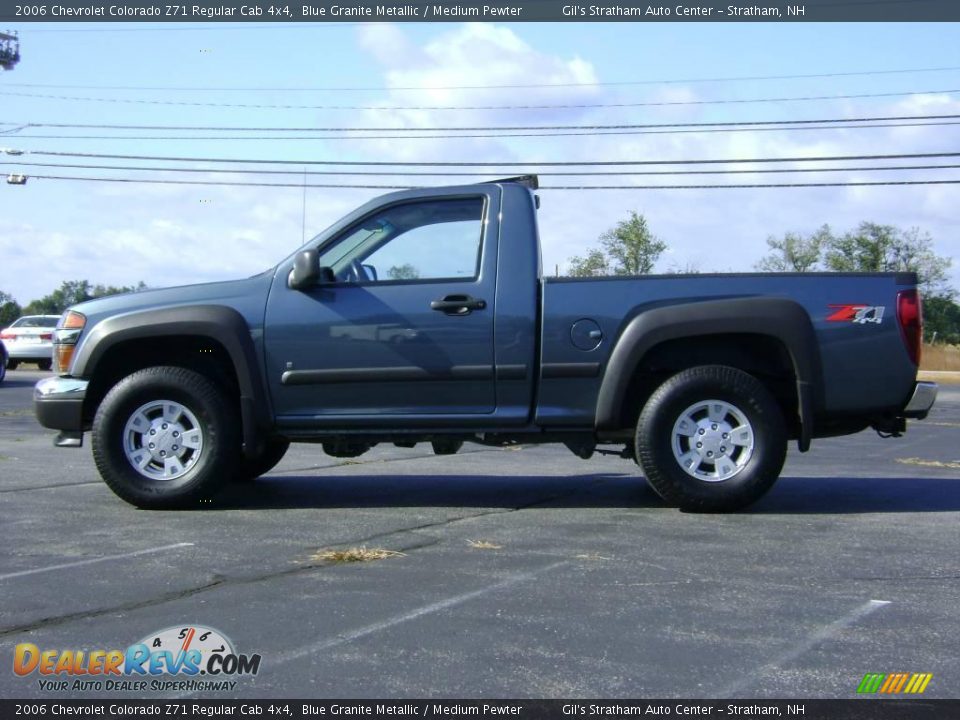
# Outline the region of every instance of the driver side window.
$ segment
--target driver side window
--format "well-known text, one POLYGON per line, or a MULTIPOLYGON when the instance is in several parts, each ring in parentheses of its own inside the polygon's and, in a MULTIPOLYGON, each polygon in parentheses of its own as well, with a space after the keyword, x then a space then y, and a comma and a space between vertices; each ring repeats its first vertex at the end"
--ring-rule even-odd
POLYGON ((367 218, 349 230, 320 254, 320 266, 331 267, 339 282, 379 282, 446 279, 473 279, 478 277, 483 224, 484 201, 482 197, 440 199, 395 205, 367 218))

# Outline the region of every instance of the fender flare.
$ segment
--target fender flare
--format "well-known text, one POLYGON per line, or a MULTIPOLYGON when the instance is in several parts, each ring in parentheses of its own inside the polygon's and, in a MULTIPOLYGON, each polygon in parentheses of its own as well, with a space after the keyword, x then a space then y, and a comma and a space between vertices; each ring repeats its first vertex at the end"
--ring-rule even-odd
POLYGON ((666 341, 706 335, 731 334, 751 334, 771 337, 781 342, 789 353, 795 374, 801 430, 799 446, 802 451, 808 450, 812 436, 815 410, 822 405, 822 372, 818 341, 809 316, 804 308, 793 300, 767 297, 742 297, 688 302, 678 305, 638 308, 622 327, 610 356, 598 396, 596 411, 596 427, 600 430, 616 430, 630 382, 643 359, 652 348, 666 341))
POLYGON ((209 337, 224 347, 233 365, 239 386, 244 448, 246 454, 255 456, 272 421, 272 415, 249 327, 241 314, 233 308, 219 305, 191 305, 138 311, 110 317, 96 324, 78 347, 72 366, 72 374, 81 378, 93 376, 99 363, 113 347, 122 342, 160 337, 193 336, 209 337))

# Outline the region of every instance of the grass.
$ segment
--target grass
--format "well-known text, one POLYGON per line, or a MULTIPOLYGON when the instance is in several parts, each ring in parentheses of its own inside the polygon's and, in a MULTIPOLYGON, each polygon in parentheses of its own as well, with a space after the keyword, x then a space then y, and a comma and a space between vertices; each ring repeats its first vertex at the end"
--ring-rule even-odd
POLYGON ((932 467, 948 469, 960 469, 960 462, 945 462, 934 460, 928 460, 912 457, 914 458, 899 458, 895 461, 902 464, 928 467, 932 467))
POLYGON ((951 345, 924 345, 922 350, 921 365, 921 370, 940 371, 960 371, 960 347, 951 345))
POLYGON ((502 549, 502 545, 497 544, 490 541, 482 540, 467 540, 468 545, 472 548, 477 549, 484 549, 493 550, 502 549))
POLYGON ((404 556, 404 553, 380 548, 368 548, 364 546, 340 550, 327 549, 319 551, 312 555, 310 559, 316 562, 326 562, 334 564, 339 564, 376 561, 392 557, 404 556))

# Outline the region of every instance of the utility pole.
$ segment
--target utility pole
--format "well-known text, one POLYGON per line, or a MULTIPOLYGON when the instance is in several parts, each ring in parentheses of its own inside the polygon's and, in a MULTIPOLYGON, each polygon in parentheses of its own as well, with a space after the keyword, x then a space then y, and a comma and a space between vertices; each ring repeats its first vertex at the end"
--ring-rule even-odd
POLYGON ((13 69, 20 60, 19 43, 17 32, 6 32, 0 32, 0 67, 8 71, 13 69))

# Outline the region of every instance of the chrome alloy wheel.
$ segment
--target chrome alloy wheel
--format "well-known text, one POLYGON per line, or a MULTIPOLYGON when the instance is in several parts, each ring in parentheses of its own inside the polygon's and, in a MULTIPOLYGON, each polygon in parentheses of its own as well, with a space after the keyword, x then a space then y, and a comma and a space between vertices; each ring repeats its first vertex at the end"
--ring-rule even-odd
POLYGON ((752 456, 755 448, 754 432, 745 414, 737 407, 727 402, 718 400, 705 400, 692 405, 682 412, 674 425, 672 433, 672 450, 675 459, 688 474, 698 479, 709 482, 722 482, 735 476, 744 468, 752 456))
POLYGON ((194 414, 182 404, 167 400, 157 400, 143 405, 133 412, 125 425, 123 437, 123 447, 126 458, 141 475, 152 480, 171 480, 181 477, 196 464, 203 450, 203 433, 199 422, 194 414))

